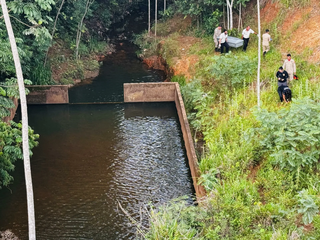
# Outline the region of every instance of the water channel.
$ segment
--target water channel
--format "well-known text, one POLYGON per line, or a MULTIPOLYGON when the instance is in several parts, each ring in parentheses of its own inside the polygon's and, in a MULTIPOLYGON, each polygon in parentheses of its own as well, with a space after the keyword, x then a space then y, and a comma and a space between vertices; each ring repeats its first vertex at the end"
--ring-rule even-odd
MULTIPOLYGON (((183 195, 193 198, 193 188, 191 180, 178 119, 174 103, 146 103, 132 104, 115 103, 107 104, 33 105, 28 108, 30 125, 40 136, 40 145, 33 150, 34 154, 31 159, 35 199, 37 238, 41 240, 48 239, 109 239, 134 239, 136 231, 135 227, 119 207, 119 203, 133 217, 139 220, 141 208, 149 203, 160 204, 183 195)), ((71 103, 114 102, 123 102, 122 83, 127 82, 163 81, 161 73, 147 69, 135 56, 135 49, 129 41, 123 41, 121 46, 117 41, 117 52, 111 55, 104 63, 97 78, 91 84, 75 86, 69 93, 71 103)), ((0 189, 0 230, 10 229, 21 239, 27 239, 28 234, 25 186, 22 161, 18 161, 14 174, 14 182, 9 188, 0 189)))

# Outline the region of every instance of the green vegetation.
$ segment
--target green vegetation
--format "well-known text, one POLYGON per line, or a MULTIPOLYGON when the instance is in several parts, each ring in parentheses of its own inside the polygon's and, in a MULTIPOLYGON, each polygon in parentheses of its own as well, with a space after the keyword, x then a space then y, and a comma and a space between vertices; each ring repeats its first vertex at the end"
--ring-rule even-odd
MULTIPOLYGON (((8 186, 12 182, 13 178, 10 174, 14 169, 14 162, 19 159, 23 159, 22 148, 22 132, 21 134, 22 127, 21 123, 10 122, 9 124, 0 120, 0 188, 3 186, 8 186)), ((10 110, 15 107, 12 98, 19 98, 19 94, 17 82, 16 78, 10 78, 4 83, 0 87, 0 119, 11 115, 10 110)), ((39 137, 39 135, 35 134, 31 128, 29 128, 29 142, 30 150, 38 144, 37 140, 39 137)), ((31 84, 31 81, 25 80, 25 85, 31 84)), ((28 91, 25 92, 28 94, 28 91)))
MULTIPOLYGON (((143 234, 149 239, 320 239, 320 226, 319 207, 320 203, 319 172, 319 161, 320 133, 319 128, 320 94, 320 70, 318 65, 307 62, 308 54, 294 55, 300 79, 289 84, 294 96, 291 104, 280 103, 277 88, 276 71, 283 62, 283 57, 277 44, 281 41, 281 37, 274 27, 272 49, 262 61, 261 78, 261 96, 262 110, 257 110, 256 83, 257 41, 255 37, 251 38, 248 50, 245 54, 239 49, 232 49, 232 53, 224 55, 214 55, 214 47, 211 36, 203 36, 185 51, 186 55, 196 55, 199 59, 194 69, 193 79, 187 81, 186 85, 180 84, 189 120, 194 132, 195 143, 201 139, 205 141, 204 148, 198 154, 200 162, 199 166, 202 174, 199 181, 207 191, 207 197, 196 206, 191 206, 180 200, 166 205, 158 209, 152 209, 150 216, 151 224, 149 232, 143 234)), ((181 53, 182 42, 175 41, 185 37, 176 33, 156 40, 162 44, 158 51, 171 67, 181 53)), ((175 76, 172 81, 184 82, 183 76, 175 76)), ((281 4, 290 4, 296 1, 286 1, 281 4)))
MULTIPOLYGON (((4 122, 0 122, 0 188, 3 186, 7 186, 13 181, 13 177, 9 174, 14 170, 14 162, 19 159, 23 159, 22 148, 22 135, 21 130, 23 125, 20 123, 11 122, 10 125, 4 122)), ((37 140, 39 137, 39 135, 35 134, 31 128, 29 128, 29 142, 30 150, 38 144, 37 140)), ((31 154, 32 156, 32 151, 31 154)))

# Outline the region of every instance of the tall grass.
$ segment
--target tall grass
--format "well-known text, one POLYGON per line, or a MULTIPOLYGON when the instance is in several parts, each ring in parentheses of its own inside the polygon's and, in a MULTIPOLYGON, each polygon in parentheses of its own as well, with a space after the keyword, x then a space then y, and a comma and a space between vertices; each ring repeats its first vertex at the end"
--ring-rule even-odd
POLYGON ((50 67, 48 65, 44 66, 40 63, 38 63, 32 70, 30 76, 30 80, 31 80, 33 85, 51 85, 54 83, 52 79, 52 75, 50 67))

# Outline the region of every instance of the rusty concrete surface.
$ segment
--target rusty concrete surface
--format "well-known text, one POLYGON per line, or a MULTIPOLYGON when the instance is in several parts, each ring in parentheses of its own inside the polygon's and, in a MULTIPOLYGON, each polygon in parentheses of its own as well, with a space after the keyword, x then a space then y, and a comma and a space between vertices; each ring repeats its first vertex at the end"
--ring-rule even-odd
POLYGON ((69 86, 67 85, 49 85, 45 86, 27 86, 30 92, 27 96, 27 103, 30 104, 64 104, 69 103, 69 99, 68 92, 69 86))
POLYGON ((124 102, 166 102, 175 101, 175 90, 176 92, 175 84, 169 83, 130 83, 128 84, 124 84, 124 102))
POLYGON ((180 88, 178 83, 166 82, 160 83, 128 83, 124 84, 124 102, 128 103, 137 102, 166 102, 171 101, 175 102, 176 107, 179 118, 185 146, 187 154, 190 171, 192 176, 193 184, 195 189, 196 195, 198 199, 202 197, 206 194, 204 187, 198 184, 198 180, 200 176, 200 171, 198 166, 198 162, 190 129, 189 124, 186 113, 183 100, 181 95, 180 88))

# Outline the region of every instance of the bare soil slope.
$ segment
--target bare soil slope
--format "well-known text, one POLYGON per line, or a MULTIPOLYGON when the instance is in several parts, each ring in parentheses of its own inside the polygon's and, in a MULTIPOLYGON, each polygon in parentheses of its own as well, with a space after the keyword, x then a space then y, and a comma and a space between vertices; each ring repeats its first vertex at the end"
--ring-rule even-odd
POLYGON ((305 7, 298 6, 285 9, 287 11, 280 11, 284 9, 279 3, 269 0, 261 11, 261 17, 263 23, 269 23, 275 21, 279 16, 281 14, 286 13, 283 16, 283 23, 278 26, 278 30, 282 33, 283 38, 281 40, 281 49, 285 52, 294 52, 300 54, 307 54, 309 62, 317 63, 320 62, 320 0, 311 0, 309 4, 305 7))

